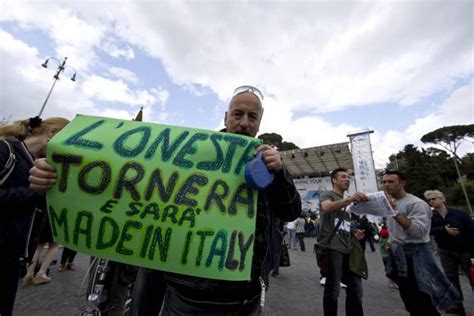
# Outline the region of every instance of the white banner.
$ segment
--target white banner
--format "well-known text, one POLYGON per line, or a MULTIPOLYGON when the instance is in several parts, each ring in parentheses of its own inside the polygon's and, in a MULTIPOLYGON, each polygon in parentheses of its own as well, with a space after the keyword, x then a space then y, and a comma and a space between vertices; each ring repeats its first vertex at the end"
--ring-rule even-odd
POLYGON ((351 135, 349 135, 354 166, 354 170, 356 186, 357 191, 365 193, 372 193, 378 191, 377 183, 370 141, 370 132, 351 135))

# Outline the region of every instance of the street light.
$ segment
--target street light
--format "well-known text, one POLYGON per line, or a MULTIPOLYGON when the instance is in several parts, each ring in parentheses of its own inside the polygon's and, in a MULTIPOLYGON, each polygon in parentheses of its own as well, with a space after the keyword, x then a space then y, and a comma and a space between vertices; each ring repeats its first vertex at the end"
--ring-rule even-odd
POLYGON ((66 58, 65 56, 62 62, 58 59, 54 57, 48 57, 45 61, 41 66, 45 68, 48 68, 48 64, 51 60, 55 61, 58 65, 55 75, 53 76, 54 80, 52 85, 39 113, 38 117, 41 117, 43 111, 48 101, 54 87, 56 83, 59 79, 60 75, 66 68, 71 69, 72 69, 73 73, 73 74, 70 79, 73 81, 77 80, 76 79, 76 71, 73 67, 69 66, 66 67, 67 56, 66 58))

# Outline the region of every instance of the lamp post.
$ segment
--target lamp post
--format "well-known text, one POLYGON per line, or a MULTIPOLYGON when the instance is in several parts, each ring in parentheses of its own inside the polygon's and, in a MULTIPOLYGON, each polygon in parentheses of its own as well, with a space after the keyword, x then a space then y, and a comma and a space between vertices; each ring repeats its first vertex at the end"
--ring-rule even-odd
MULTIPOLYGON (((53 89, 61 74, 66 68, 66 66, 67 57, 64 57, 64 59, 62 62, 58 59, 54 57, 48 57, 42 65, 42 67, 47 68, 48 68, 48 63, 52 60, 57 61, 58 65, 55 75, 53 76, 54 80, 52 85, 43 104, 39 113, 38 117, 41 117, 43 111, 48 101, 53 89)), ((70 66, 67 66, 67 68, 69 68, 73 70, 73 74, 70 79, 73 81, 77 80, 76 79, 76 72, 74 68, 70 66)))

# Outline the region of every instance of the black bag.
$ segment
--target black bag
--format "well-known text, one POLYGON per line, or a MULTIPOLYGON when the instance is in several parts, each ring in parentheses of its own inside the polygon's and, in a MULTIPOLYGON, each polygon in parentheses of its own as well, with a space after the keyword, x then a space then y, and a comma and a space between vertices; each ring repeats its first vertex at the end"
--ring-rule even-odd
POLYGON ((283 267, 287 267, 291 265, 290 262, 290 258, 287 244, 285 243, 284 242, 281 246, 281 250, 279 266, 283 267))
POLYGON ((321 244, 318 240, 314 245, 314 252, 316 257, 316 261, 319 268, 320 268, 321 272, 328 272, 329 268, 330 259, 329 254, 329 249, 330 251, 329 245, 342 222, 342 218, 341 217, 331 233, 328 239, 327 244, 321 244))
POLYGON ((318 266, 322 272, 328 272, 329 268, 329 247, 320 243, 317 241, 314 245, 314 253, 315 251, 316 261, 318 266))

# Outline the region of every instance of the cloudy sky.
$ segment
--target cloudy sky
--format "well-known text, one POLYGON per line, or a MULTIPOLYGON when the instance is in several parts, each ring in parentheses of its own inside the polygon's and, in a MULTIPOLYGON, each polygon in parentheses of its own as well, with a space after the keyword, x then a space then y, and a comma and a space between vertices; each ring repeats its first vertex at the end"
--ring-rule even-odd
MULTIPOLYGON (((370 129, 376 167, 384 167, 388 156, 409 144, 422 145, 419 141, 422 135, 441 126, 474 123, 474 34, 474 5, 472 1, 319 1, 77 1, 34 1, 2 0, 0 7, 0 119, 15 120, 37 115, 51 86, 57 64, 50 60, 50 70, 40 67, 47 57, 68 58, 66 70, 57 84, 42 117, 61 115, 72 119, 76 113, 131 119, 143 105, 145 121, 215 130, 223 126, 223 115, 235 87, 244 84, 259 86, 265 95, 265 113, 260 132, 275 132, 302 148, 347 141, 346 135, 370 129), (67 79, 76 71, 76 83, 67 79)), ((474 143, 466 141, 460 152, 474 152, 474 143)))

